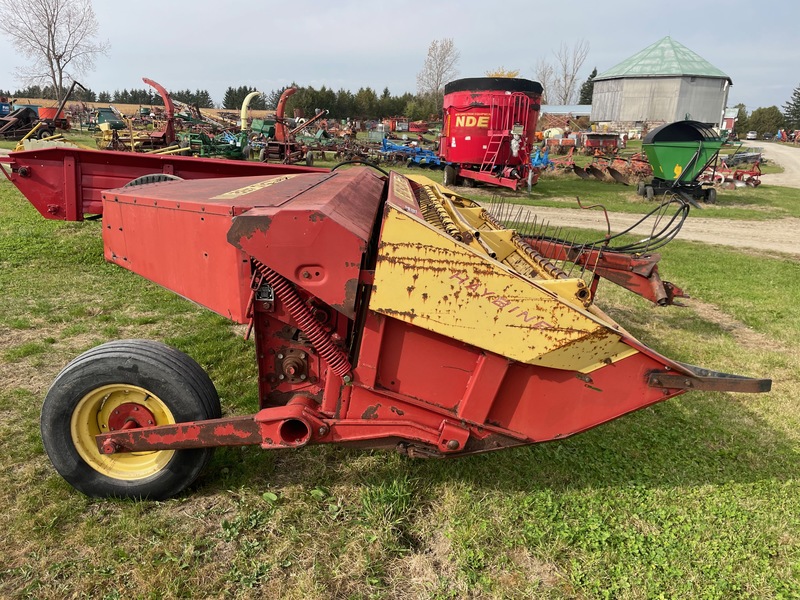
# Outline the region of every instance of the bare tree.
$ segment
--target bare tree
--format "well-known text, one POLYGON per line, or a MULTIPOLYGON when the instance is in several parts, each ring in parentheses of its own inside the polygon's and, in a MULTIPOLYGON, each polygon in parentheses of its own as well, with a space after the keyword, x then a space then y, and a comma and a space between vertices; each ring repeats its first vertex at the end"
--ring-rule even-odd
POLYGON ((417 75, 417 90, 420 95, 431 95, 436 99, 440 107, 445 83, 453 79, 458 75, 457 64, 460 58, 460 52, 456 49, 452 37, 440 40, 435 40, 430 44, 423 68, 417 75))
POLYGON ((552 103, 564 105, 572 104, 577 100, 578 84, 578 75, 589 52, 589 43, 582 39, 572 47, 562 42, 558 50, 553 53, 555 57, 555 66, 544 59, 540 59, 534 68, 535 76, 544 88, 543 103, 552 103))
POLYGON ((96 55, 107 53, 109 42, 96 40, 99 28, 93 9, 91 0, 0 0, 0 31, 5 34, 28 60, 24 66, 17 69, 17 75, 25 85, 52 85, 58 100, 65 93, 65 79, 74 78, 92 69, 96 55))
POLYGON ((570 48, 566 43, 562 42, 558 50, 554 52, 556 59, 556 74, 554 84, 555 98, 561 105, 573 104, 577 96, 578 74, 589 52, 589 43, 582 39, 570 48))
POLYGON ((549 104, 550 92, 552 90, 555 77, 554 69, 552 65, 543 59, 540 58, 533 70, 535 79, 543 86, 542 103, 545 104, 549 104))

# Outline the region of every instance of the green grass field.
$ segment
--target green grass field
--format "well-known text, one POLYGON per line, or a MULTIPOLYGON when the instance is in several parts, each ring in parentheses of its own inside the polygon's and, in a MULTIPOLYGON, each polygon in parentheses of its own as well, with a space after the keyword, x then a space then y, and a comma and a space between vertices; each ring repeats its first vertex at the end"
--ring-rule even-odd
MULTIPOLYGON (((693 392, 562 441, 448 461, 421 461, 390 453, 317 446, 295 451, 265 452, 253 447, 220 449, 202 476, 187 493, 165 503, 90 499, 73 490, 53 470, 43 451, 38 429, 39 409, 50 382, 73 356, 106 340, 135 337, 162 340, 192 355, 215 380, 226 415, 255 412, 257 396, 252 342, 243 341, 241 328, 120 268, 103 263, 100 222, 65 223, 43 220, 5 178, 0 178, 0 499, 0 597, 42 599, 85 598, 353 598, 589 598, 800 598, 800 327, 800 262, 676 241, 664 248, 660 274, 692 295, 687 307, 657 308, 610 284, 601 284, 599 305, 643 342, 672 358, 726 372, 774 378, 773 391, 762 396, 693 392)), ((641 199, 622 186, 560 178, 543 180, 527 202, 561 206, 576 195, 609 204, 614 210, 644 212, 641 199)), ((740 218, 798 216, 798 191, 765 186, 721 194, 719 209, 701 213, 740 218)))

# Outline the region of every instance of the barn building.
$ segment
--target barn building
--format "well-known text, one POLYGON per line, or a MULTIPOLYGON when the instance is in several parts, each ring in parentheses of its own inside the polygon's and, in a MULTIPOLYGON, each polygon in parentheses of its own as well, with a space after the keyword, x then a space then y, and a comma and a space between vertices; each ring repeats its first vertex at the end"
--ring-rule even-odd
POLYGON ((729 76, 686 47, 667 36, 610 69, 597 75, 594 80, 591 120, 600 126, 615 130, 648 130, 660 124, 689 119, 718 126, 721 122, 732 81, 729 76))

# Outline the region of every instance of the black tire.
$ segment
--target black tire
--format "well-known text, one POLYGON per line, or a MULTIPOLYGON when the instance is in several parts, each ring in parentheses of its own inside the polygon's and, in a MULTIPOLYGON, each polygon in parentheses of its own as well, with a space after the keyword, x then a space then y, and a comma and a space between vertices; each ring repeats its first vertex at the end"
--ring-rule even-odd
POLYGON ((643 181, 639 181, 637 185, 637 189, 636 191, 637 195, 644 197, 645 195, 645 191, 646 185, 643 181))
POLYGON ((183 179, 177 176, 165 173, 155 173, 141 176, 132 180, 123 186, 124 188, 155 183, 160 183, 168 181, 182 181, 183 179))
POLYGON ((37 136, 39 139, 44 139, 53 135, 55 135, 53 131, 46 128, 43 128, 39 130, 38 129, 37 136))
POLYGON ((716 203, 717 198, 717 194, 716 189, 712 188, 707 188, 704 193, 706 203, 712 204, 716 203))
POLYGON ((313 152, 309 150, 306 154, 305 156, 305 160, 306 166, 311 167, 313 167, 314 163, 314 159, 313 152))
POLYGON ((42 407, 41 432, 45 450, 57 472, 72 486, 89 496, 164 499, 178 494, 194 481, 211 457, 214 448, 102 455, 94 443, 94 436, 109 430, 113 410, 144 407, 146 415, 152 416, 156 425, 219 418, 221 413, 218 395, 209 377, 195 361, 183 353, 163 344, 147 340, 121 340, 100 345, 80 355, 64 368, 50 387, 42 407))
POLYGON ((446 187, 450 187, 456 184, 457 173, 456 168, 452 165, 445 165, 443 172, 443 185, 446 187))
POLYGON ((654 190, 652 186, 648 185, 645 188, 645 196, 648 200, 652 201, 654 198, 654 190))

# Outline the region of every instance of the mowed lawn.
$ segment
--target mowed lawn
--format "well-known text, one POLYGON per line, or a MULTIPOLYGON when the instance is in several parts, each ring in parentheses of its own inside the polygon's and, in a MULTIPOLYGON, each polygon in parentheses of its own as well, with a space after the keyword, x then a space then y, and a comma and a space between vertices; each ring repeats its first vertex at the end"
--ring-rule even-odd
MULTIPOLYGON (((726 372, 773 378, 771 394, 690 393, 562 441, 447 461, 410 459, 393 453, 318 446, 295 451, 266 452, 255 448, 220 449, 200 479, 182 496, 162 503, 90 499, 73 490, 52 469, 43 451, 38 428, 39 409, 50 382, 71 358, 102 341, 132 337, 162 340, 190 354, 209 372, 221 395, 224 414, 245 414, 257 410, 256 378, 252 343, 242 340, 242 329, 102 259, 101 222, 66 223, 43 220, 5 178, 0 178, 0 499, 0 598, 85 598, 437 598, 800 598, 800 263, 796 260, 676 241, 663 249, 661 275, 692 295, 686 307, 658 308, 610 284, 601 285, 598 303, 639 339, 671 358, 726 372)), ((747 194, 747 207, 783 193, 764 186, 747 194)), ((610 186, 620 207, 634 200, 631 191, 610 186)))

